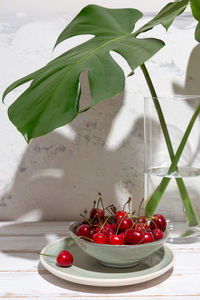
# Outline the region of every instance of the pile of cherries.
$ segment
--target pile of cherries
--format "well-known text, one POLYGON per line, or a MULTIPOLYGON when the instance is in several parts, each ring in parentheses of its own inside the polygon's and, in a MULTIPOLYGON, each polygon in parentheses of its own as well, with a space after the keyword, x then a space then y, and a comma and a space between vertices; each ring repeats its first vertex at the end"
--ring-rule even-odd
MULTIPOLYGON (((100 244, 121 245, 130 245, 146 243, 150 243, 163 238, 164 232, 166 228, 166 221, 164 217, 160 214, 156 214, 150 217, 141 216, 137 216, 133 213, 127 212, 124 210, 118 210, 112 205, 108 207, 107 211, 111 213, 107 216, 105 213, 106 209, 101 209, 98 207, 101 202, 102 204, 102 197, 99 192, 99 199, 96 207, 94 206, 89 213, 89 218, 84 217, 84 219, 79 225, 76 230, 76 235, 80 238, 82 238, 88 241, 100 244)), ((130 205, 131 198, 126 202, 130 205)))
MULTIPOLYGON (((166 220, 162 215, 156 214, 150 217, 140 216, 135 216, 135 211, 131 213, 130 210, 131 197, 125 204, 129 204, 129 213, 124 210, 118 210, 112 205, 111 205, 104 209, 101 192, 99 194, 99 198, 97 203, 97 207, 95 207, 96 203, 89 213, 89 218, 84 216, 83 220, 76 229, 77 238, 81 238, 91 242, 99 244, 122 245, 130 245, 146 243, 150 243, 163 238, 164 232, 166 228, 166 220), (98 208, 101 202, 102 209, 98 208), (108 215, 104 214, 108 212, 108 215)), ((73 263, 73 256, 68 250, 62 250, 57 256, 41 253, 41 255, 55 257, 58 265, 61 267, 70 267, 73 263)), ((68 246, 73 243, 73 239, 68 246)))

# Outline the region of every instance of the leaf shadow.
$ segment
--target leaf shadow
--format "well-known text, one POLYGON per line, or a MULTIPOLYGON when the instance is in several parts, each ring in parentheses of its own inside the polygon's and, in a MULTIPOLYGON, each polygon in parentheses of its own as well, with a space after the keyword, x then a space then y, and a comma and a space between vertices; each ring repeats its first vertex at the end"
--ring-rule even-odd
MULTIPOLYGON (((143 129, 143 118, 140 117, 135 120, 131 129, 118 147, 111 150, 106 146, 106 142, 116 117, 120 112, 123 106, 125 91, 115 97, 101 103, 84 113, 80 114, 78 118, 72 121, 68 127, 74 135, 71 137, 66 135, 64 126, 61 133, 58 129, 45 136, 32 140, 27 147, 19 164, 12 186, 3 196, 4 200, 2 210, 6 214, 5 221, 12 220, 16 220, 19 226, 26 226, 26 221, 67 221, 79 218, 80 213, 86 208, 90 208, 93 204, 93 200, 97 199, 99 191, 103 194, 104 204, 107 205, 112 203, 116 206, 121 207, 127 200, 124 195, 132 195, 136 207, 143 197, 143 164, 144 160, 143 129)), ((86 75, 82 80, 83 92, 81 100, 83 106, 87 105, 90 98, 86 75)), ((9 224, 0 228, 0 237, 6 231, 15 232, 15 225, 9 224)), ((41 249, 48 243, 48 239, 45 236, 41 237, 41 249)), ((122 131, 126 129, 126 120, 124 120, 122 131)))

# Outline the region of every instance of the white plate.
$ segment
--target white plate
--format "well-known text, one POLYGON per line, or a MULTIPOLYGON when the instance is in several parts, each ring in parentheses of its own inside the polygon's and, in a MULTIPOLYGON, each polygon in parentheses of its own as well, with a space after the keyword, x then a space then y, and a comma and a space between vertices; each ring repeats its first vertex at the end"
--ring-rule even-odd
POLYGON ((86 254, 74 243, 69 249, 66 245, 66 238, 62 238, 46 246, 42 251, 42 253, 57 255, 60 251, 65 249, 71 252, 74 258, 74 262, 72 266, 67 268, 58 267, 56 263, 56 258, 44 256, 40 256, 41 263, 47 270, 56 276, 68 281, 80 284, 92 286, 123 286, 141 283, 158 277, 172 268, 175 259, 172 250, 166 246, 157 251, 138 266, 121 269, 112 268, 101 265, 95 259, 90 257, 86 254))

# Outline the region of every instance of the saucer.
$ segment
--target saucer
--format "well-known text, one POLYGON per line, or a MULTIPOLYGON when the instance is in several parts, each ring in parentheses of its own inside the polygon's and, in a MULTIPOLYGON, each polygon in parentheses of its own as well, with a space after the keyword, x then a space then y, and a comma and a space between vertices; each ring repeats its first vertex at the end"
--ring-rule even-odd
POLYGON ((40 253, 43 253, 57 256, 61 250, 68 250, 73 255, 74 261, 73 265, 67 268, 59 267, 56 263, 56 258, 40 255, 40 260, 42 264, 48 271, 56 276, 68 281, 80 284, 92 286, 102 286, 106 287, 117 286, 123 286, 141 283, 158 277, 168 271, 173 266, 175 258, 171 249, 165 246, 155 252, 141 263, 135 267, 123 268, 120 269, 107 267, 102 265, 94 258, 90 257, 79 248, 75 243, 71 246, 67 248, 67 238, 62 238, 47 245, 40 253))

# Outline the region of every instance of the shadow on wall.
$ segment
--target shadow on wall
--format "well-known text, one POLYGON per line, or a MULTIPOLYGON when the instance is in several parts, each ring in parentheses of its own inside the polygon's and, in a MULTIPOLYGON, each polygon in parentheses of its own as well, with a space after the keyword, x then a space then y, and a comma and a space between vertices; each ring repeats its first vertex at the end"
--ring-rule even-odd
MULTIPOLYGON (((124 94, 122 93, 116 97, 98 105, 84 114, 80 114, 70 125, 74 133, 75 138, 70 139, 60 134, 55 131, 45 136, 32 140, 28 146, 19 165, 11 190, 6 193, 11 198, 5 200, 6 206, 1 208, 5 219, 17 219, 22 221, 27 220, 71 220, 77 218, 84 209, 92 207, 93 201, 98 198, 98 191, 103 194, 105 205, 113 203, 120 206, 127 201, 127 198, 130 194, 140 202, 143 196, 143 117, 135 121, 133 129, 120 146, 116 149, 111 151, 105 145, 109 134, 112 127, 112 123, 123 104, 124 94)), ((89 94, 86 77, 85 75, 82 81, 84 93, 80 103, 87 105, 89 94)), ((127 131, 122 128, 122 131, 127 131)))
MULTIPOLYGON (((92 201, 97 198, 98 192, 102 192, 106 204, 114 203, 120 205, 126 201, 126 195, 132 195, 136 200, 136 206, 143 196, 143 119, 140 118, 135 121, 132 130, 120 146, 113 150, 107 149, 106 144, 113 122, 120 111, 123 104, 124 94, 122 93, 118 96, 99 104, 87 112, 75 119, 70 125, 75 135, 75 138, 70 139, 60 134, 55 131, 45 136, 32 140, 28 146, 17 171, 11 190, 2 196, 4 206, 1 207, 2 216, 1 219, 38 220, 69 220, 77 218, 82 211, 92 205, 92 201)), ((200 44, 192 50, 188 65, 185 83, 183 87, 173 84, 175 94, 200 94, 200 86, 199 82, 200 74, 200 70, 198 64, 200 57, 200 44)), ((88 99, 90 98, 87 79, 85 75, 82 78, 83 93, 81 101, 82 105, 87 105, 88 99)), ((200 145, 196 151, 199 151, 200 145)))

